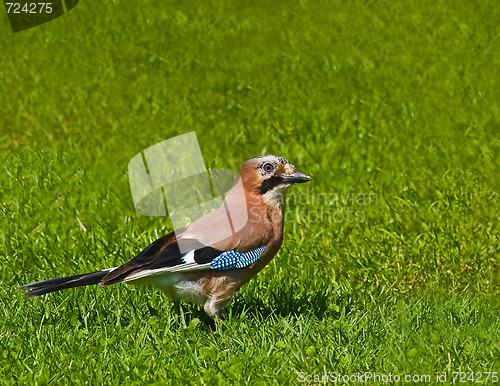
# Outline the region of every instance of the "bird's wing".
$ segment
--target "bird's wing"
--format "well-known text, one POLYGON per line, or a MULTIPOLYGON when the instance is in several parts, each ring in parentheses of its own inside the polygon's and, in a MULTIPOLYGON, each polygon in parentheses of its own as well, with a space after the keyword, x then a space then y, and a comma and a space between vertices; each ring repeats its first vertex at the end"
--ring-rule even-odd
POLYGON ((247 267, 257 261, 265 248, 261 246, 252 251, 244 253, 233 250, 225 251, 202 245, 196 240, 178 239, 173 232, 152 243, 133 259, 110 272, 101 280, 100 285, 106 285, 134 280, 153 275, 178 272, 186 272, 209 269, 216 270, 223 270, 247 267), (182 250, 188 252, 182 252, 178 242, 182 242, 182 250))

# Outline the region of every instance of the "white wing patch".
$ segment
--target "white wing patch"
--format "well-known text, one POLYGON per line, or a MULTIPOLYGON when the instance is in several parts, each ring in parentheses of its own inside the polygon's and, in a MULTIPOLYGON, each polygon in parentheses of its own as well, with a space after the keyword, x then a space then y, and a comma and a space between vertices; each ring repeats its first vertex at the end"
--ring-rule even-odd
POLYGON ((188 264, 193 263, 195 263, 194 255, 195 251, 192 251, 184 255, 182 259, 183 259, 184 263, 188 264))

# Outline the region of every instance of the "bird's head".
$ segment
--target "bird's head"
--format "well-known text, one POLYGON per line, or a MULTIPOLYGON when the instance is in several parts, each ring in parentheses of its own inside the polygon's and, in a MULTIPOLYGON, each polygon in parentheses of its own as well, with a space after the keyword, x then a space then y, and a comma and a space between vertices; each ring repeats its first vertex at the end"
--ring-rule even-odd
POLYGON ((245 190, 261 195, 271 201, 282 200, 282 197, 287 188, 296 183, 303 183, 312 180, 310 176, 298 170, 285 158, 274 155, 261 155, 247 161, 241 166, 240 174, 245 190))

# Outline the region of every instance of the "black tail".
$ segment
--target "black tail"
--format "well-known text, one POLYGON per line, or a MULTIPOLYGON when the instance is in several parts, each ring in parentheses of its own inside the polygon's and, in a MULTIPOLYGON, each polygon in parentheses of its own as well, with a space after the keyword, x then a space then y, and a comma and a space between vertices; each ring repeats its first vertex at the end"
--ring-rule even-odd
POLYGON ((100 271, 86 274, 85 274, 53 279, 37 282, 20 287, 21 290, 29 290, 31 291, 25 294, 26 297, 33 297, 43 295, 48 293, 70 288, 97 284, 112 270, 110 269, 100 271))

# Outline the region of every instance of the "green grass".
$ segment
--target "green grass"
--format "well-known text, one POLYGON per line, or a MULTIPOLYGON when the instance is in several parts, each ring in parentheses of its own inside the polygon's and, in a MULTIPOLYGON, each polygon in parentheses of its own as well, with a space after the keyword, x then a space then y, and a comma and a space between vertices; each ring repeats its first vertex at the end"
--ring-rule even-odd
POLYGON ((379 374, 429 374, 463 372, 500 371, 500 178, 500 111, 498 95, 499 41, 499 9, 495 1, 379 1, 228 2, 83 1, 65 16, 34 29, 12 35, 4 13, 0 19, 0 152, 0 384, 241 383, 298 383, 300 374, 375 372, 379 374), (128 184, 127 164, 134 155, 157 142, 195 129, 207 167, 237 169, 243 161, 261 153, 278 153, 314 177, 310 183, 292 188, 283 248, 271 264, 239 292, 230 308, 230 318, 220 327, 213 326, 199 306, 185 305, 183 320, 177 323, 171 303, 157 290, 127 286, 80 288, 27 300, 17 288, 26 283, 114 266, 131 258, 153 240, 171 230, 169 219, 144 217, 135 212, 128 184), (340 194, 372 195, 372 202, 336 201, 340 194), (347 214, 357 213, 363 221, 348 221, 347 214))

